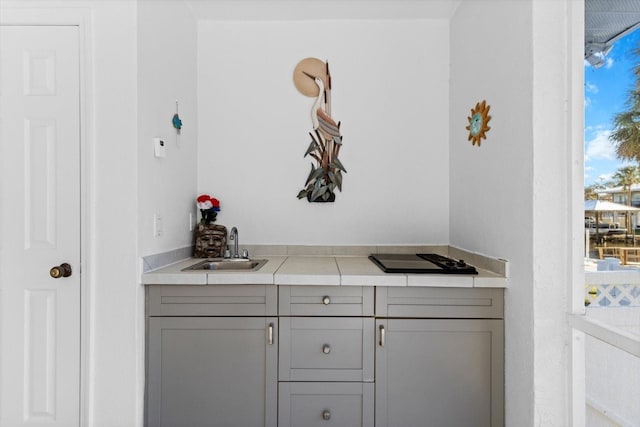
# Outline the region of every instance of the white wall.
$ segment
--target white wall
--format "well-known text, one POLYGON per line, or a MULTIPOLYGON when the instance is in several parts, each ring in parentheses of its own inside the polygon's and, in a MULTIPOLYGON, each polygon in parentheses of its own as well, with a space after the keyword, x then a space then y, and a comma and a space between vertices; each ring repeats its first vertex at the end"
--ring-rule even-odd
MULTIPOLYGON (((195 221, 197 134, 197 56, 197 27, 195 17, 183 0, 145 0, 137 2, 137 151, 137 171, 138 175, 137 198, 138 205, 137 222, 138 256, 141 257, 191 245, 193 240, 192 233, 189 228, 189 214, 193 213, 195 221), (166 158, 155 158, 152 141, 155 136, 164 139, 166 150, 166 158), (183 124, 179 135, 173 126, 172 121, 178 101, 178 112, 183 124), (160 215, 162 232, 160 236, 155 235, 154 215, 160 215)), ((136 375, 129 378, 126 384, 135 389, 135 419, 123 421, 121 425, 143 425, 145 341, 145 291, 143 286, 135 286, 137 306, 130 320, 136 324, 136 375)))
POLYGON ((531 1, 469 1, 459 7, 451 22, 451 187, 451 245, 510 260, 510 286, 505 293, 505 303, 506 425, 529 425, 534 416, 533 400, 534 384, 532 241, 533 235, 532 189, 533 185, 532 84, 532 42, 531 1), (468 132, 465 128, 471 107, 485 99, 490 106, 490 130, 479 148, 467 140, 468 132))
POLYGON ((91 259, 82 263, 91 276, 83 283, 90 295, 90 364, 88 376, 90 383, 90 416, 93 426, 120 426, 135 425, 140 415, 136 385, 139 374, 138 351, 140 336, 135 326, 135 314, 138 306, 137 271, 137 162, 135 149, 137 122, 136 99, 136 3, 124 1, 82 2, 81 7, 90 7, 92 16, 89 52, 91 56, 92 103, 89 107, 92 114, 93 131, 88 144, 92 149, 89 167, 91 230, 89 238, 91 259))
POLYGON ((197 135, 197 30, 196 19, 182 0, 146 0, 138 2, 138 136, 137 151, 138 155, 139 255, 144 256, 191 245, 193 240, 189 225, 189 212, 195 216, 197 135), (167 158, 154 158, 152 140, 155 136, 163 138, 167 151, 167 158), (176 111, 176 100, 183 126, 179 136, 174 128, 171 120, 176 111), (158 213, 162 219, 162 236, 154 236, 153 216, 158 213))
POLYGON ((448 82, 449 76, 448 19, 273 21, 202 21, 199 26, 198 111, 199 117, 198 190, 219 198, 223 206, 218 222, 228 226, 239 226, 241 242, 261 244, 387 244, 448 243, 449 204, 448 161, 448 82), (314 99, 299 94, 292 83, 292 72, 298 62, 306 56, 329 60, 333 83, 332 97, 333 117, 341 122, 344 141, 340 157, 348 172, 344 176, 343 193, 337 192, 336 203, 318 204, 296 199, 296 195, 303 187, 310 168, 310 160, 303 157, 310 140, 308 133, 311 129, 310 111, 314 99))
POLYGON ((568 359, 566 322, 568 283, 572 283, 574 245, 571 239, 575 213, 572 209, 572 152, 577 136, 571 133, 573 116, 581 113, 582 100, 572 93, 573 63, 582 61, 578 48, 568 43, 573 31, 570 1, 521 1, 492 0, 463 2, 451 22, 451 244, 475 251, 505 258, 510 261, 510 287, 505 291, 506 425, 568 425, 568 359), (471 108, 483 98, 491 105, 491 129, 481 147, 475 147, 465 140, 468 133, 465 128, 471 108))
POLYGON ((567 322, 567 313, 576 302, 583 299, 583 289, 570 301, 570 285, 584 283, 583 271, 579 271, 584 254, 583 203, 583 179, 576 180, 576 171, 582 177, 584 125, 584 98, 582 81, 584 73, 583 45, 584 41, 584 13, 582 2, 573 0, 556 2, 532 1, 533 43, 533 187, 530 197, 533 202, 533 291, 535 382, 535 425, 546 425, 554 423, 567 425, 569 421, 569 406, 572 390, 568 388, 570 376, 574 374, 569 358, 569 342, 570 333, 567 322), (550 235, 546 226, 550 219, 559 226, 559 233, 550 235))

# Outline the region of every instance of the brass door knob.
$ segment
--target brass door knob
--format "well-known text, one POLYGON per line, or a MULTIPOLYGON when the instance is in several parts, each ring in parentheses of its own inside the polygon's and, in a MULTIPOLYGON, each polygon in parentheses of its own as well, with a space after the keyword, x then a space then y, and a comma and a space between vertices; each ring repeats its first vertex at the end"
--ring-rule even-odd
POLYGON ((51 268, 49 273, 52 278, 57 279, 63 277, 68 277, 72 275, 72 270, 71 266, 67 263, 62 263, 61 265, 57 266, 51 268))

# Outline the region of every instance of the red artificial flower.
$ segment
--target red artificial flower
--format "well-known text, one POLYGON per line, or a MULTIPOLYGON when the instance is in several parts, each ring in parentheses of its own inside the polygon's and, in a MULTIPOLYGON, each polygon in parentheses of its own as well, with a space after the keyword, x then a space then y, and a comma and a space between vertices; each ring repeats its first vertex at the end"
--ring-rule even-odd
POLYGON ((199 209, 203 210, 207 210, 212 209, 217 212, 221 211, 220 210, 220 203, 218 199, 214 198, 207 194, 203 194, 197 197, 197 205, 199 209))
POLYGON ((201 194, 203 195, 198 196, 197 201, 197 203, 203 203, 211 199, 211 197, 210 196, 206 194, 201 194))

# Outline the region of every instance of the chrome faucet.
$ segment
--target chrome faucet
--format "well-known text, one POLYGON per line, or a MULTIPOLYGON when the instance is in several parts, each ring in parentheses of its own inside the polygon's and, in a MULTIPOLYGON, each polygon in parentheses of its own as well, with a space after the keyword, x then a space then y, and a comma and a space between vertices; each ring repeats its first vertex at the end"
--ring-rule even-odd
POLYGON ((229 240, 230 240, 234 241, 234 249, 232 257, 234 258, 238 258, 240 257, 239 252, 238 235, 238 231, 236 227, 234 225, 231 230, 229 240))

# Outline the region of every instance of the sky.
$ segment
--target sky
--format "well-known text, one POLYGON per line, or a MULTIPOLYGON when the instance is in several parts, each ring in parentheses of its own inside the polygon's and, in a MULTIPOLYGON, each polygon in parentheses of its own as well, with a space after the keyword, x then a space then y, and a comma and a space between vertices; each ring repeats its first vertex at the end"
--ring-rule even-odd
POLYGON ((613 128, 613 118, 616 113, 625 111, 628 94, 637 82, 632 69, 640 61, 640 57, 634 55, 633 50, 640 46, 640 30, 636 30, 615 42, 613 48, 606 57, 607 63, 597 70, 585 62, 585 111, 584 160, 585 166, 584 177, 585 187, 598 183, 604 184, 609 181, 618 169, 635 163, 621 160, 616 157, 614 145, 608 140, 613 128))

